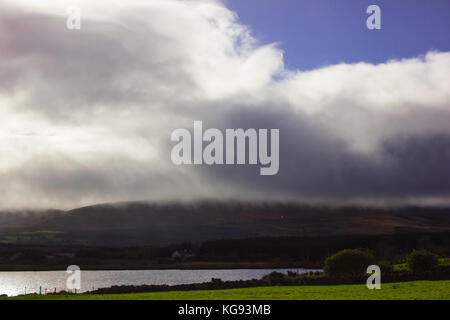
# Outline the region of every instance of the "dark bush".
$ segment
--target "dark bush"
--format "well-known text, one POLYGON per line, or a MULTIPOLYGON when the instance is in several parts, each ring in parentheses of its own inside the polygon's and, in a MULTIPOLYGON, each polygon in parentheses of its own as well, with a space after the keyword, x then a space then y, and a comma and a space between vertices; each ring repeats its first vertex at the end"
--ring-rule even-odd
POLYGON ((274 271, 269 274, 263 276, 262 279, 263 282, 266 282, 271 285, 276 285, 283 284, 286 280, 286 276, 283 274, 279 272, 274 271))
POLYGON ((416 273, 430 271, 437 267, 439 262, 438 257, 434 254, 425 250, 416 250, 408 255, 407 260, 408 269, 413 272, 416 273))
POLYGON ((361 250, 355 249, 346 249, 338 252, 326 259, 324 269, 325 273, 331 276, 359 276, 365 274, 368 266, 376 263, 373 255, 369 252, 361 250))
POLYGON ((298 273, 297 272, 289 271, 287 273, 288 277, 294 277, 298 276, 298 273))
POLYGON ((385 260, 378 262, 378 265, 380 268, 382 274, 389 274, 395 271, 392 265, 389 261, 385 260))

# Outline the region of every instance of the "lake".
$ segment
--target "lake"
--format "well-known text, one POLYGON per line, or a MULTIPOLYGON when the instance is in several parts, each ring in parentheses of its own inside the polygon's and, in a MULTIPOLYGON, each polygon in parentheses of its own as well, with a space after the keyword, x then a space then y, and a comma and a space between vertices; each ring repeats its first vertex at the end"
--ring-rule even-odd
MULTIPOLYGON (((187 284, 194 283, 209 282, 213 278, 219 278, 224 281, 259 279, 265 275, 273 271, 281 272, 286 274, 289 271, 300 273, 304 273, 317 270, 302 269, 230 269, 208 270, 124 270, 116 271, 112 270, 106 271, 81 271, 81 288, 80 292, 90 291, 94 289, 109 287, 115 285, 160 285, 164 284, 169 285, 187 284)), ((47 271, 21 272, 0 272, 0 294, 5 294, 9 296, 14 296, 26 293, 39 293, 39 288, 42 287, 42 293, 49 292, 67 290, 66 285, 66 281, 69 276, 65 271, 47 271)))

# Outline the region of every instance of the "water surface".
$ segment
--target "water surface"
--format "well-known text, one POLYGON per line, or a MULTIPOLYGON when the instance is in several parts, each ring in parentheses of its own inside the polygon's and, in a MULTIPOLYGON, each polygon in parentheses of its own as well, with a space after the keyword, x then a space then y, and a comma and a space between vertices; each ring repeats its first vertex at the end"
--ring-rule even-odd
MULTIPOLYGON (((292 271, 299 273, 304 273, 316 270, 302 269, 222 269, 218 270, 152 270, 88 271, 81 271, 81 288, 80 292, 90 291, 94 289, 109 287, 115 285, 160 285, 164 284, 169 285, 187 284, 194 283, 209 282, 213 278, 219 278, 224 281, 259 279, 263 276, 273 271, 285 273, 292 271)), ((30 272, 0 272, 0 294, 5 294, 9 296, 14 296, 26 293, 41 293, 67 290, 66 286, 66 282, 69 275, 64 271, 42 271, 30 272)))

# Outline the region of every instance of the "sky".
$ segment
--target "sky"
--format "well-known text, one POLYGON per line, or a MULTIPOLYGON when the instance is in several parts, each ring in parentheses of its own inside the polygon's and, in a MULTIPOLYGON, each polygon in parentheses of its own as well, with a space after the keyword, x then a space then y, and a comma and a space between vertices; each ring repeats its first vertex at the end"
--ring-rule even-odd
POLYGON ((289 0, 226 0, 225 4, 237 13, 241 22, 250 26, 255 36, 263 42, 278 44, 285 54, 285 65, 289 68, 308 70, 322 66, 340 63, 354 63, 362 61, 373 63, 381 63, 391 59, 412 58, 431 50, 450 51, 450 41, 448 33, 450 29, 450 2, 445 0, 428 1, 420 0, 338 0, 319 0, 311 1, 289 0), (369 15, 365 10, 372 4, 378 5, 381 10, 382 28, 376 31, 365 28, 366 20, 369 15))
POLYGON ((67 209, 96 203, 141 200, 151 201, 196 199, 283 200, 328 204, 357 203, 384 205, 413 204, 448 204, 450 199, 450 53, 447 31, 450 18, 449 5, 444 1, 381 1, 381 30, 367 30, 365 1, 338 1, 132 0, 126 2, 106 0, 46 0, 35 2, 20 0, 0 0, 0 173, 1 208, 50 208, 67 209), (278 175, 259 176, 259 165, 175 165, 171 160, 171 133, 178 128, 192 129, 194 120, 202 120, 204 128, 280 129, 280 161, 278 175), (81 30, 69 30, 66 25, 69 5, 77 5, 81 10, 81 30))

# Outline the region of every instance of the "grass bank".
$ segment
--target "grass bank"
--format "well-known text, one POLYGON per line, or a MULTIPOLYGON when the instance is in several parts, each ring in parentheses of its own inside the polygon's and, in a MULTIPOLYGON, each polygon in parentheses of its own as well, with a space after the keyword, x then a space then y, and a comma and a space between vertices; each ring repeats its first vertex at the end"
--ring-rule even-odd
POLYGON ((49 300, 235 300, 315 300, 416 300, 450 300, 450 280, 444 280, 442 281, 416 281, 382 284, 382 290, 368 290, 365 285, 345 285, 323 286, 274 286, 219 290, 174 291, 166 292, 136 293, 118 294, 73 294, 31 295, 0 299, 49 300))

